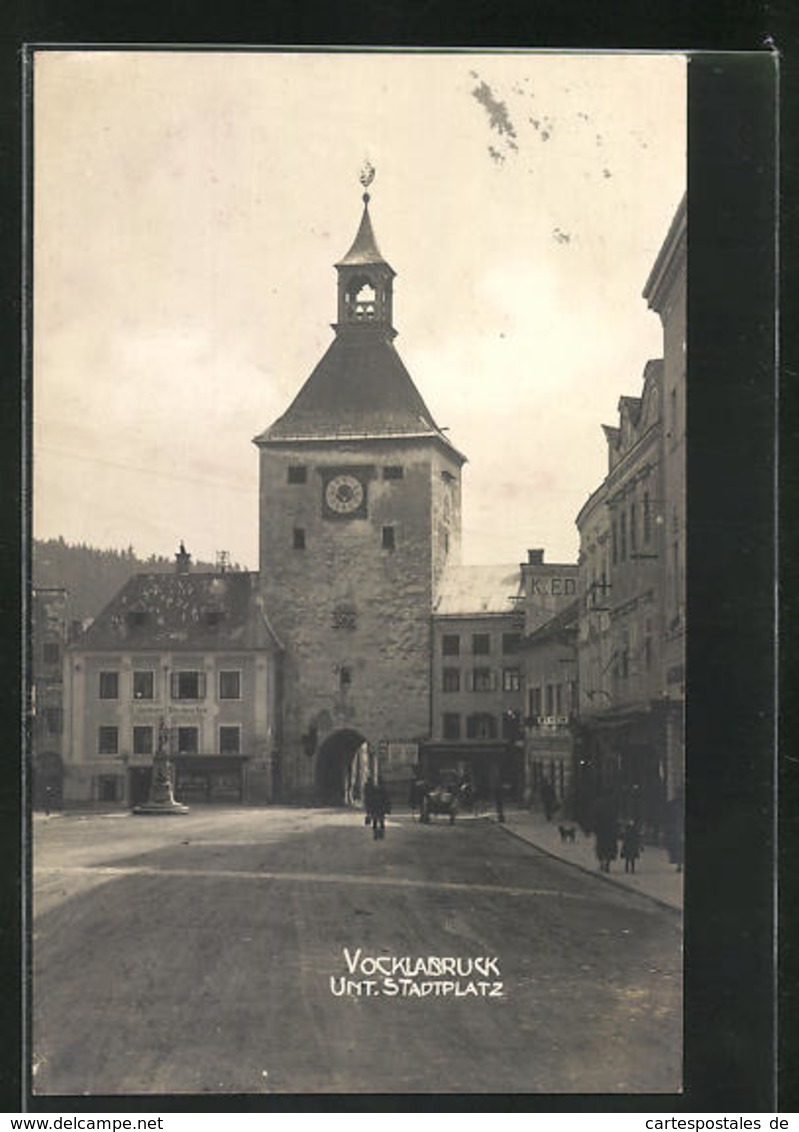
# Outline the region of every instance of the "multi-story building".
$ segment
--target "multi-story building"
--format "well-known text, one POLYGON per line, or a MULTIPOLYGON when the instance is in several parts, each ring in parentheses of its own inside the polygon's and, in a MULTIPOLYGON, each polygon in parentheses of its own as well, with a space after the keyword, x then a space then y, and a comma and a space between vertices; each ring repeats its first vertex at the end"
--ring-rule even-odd
POLYGON ((63 674, 64 652, 67 640, 66 613, 67 592, 64 588, 34 587, 31 600, 30 685, 31 704, 29 741, 32 777, 32 803, 35 808, 56 808, 61 805, 63 781, 62 747, 64 707, 63 692, 63 674))
POLYGON ((163 728, 168 736, 168 752, 175 771, 175 796, 182 801, 269 801, 280 795, 280 645, 266 616, 255 575, 240 572, 191 573, 188 554, 180 550, 175 574, 135 574, 68 651, 65 664, 64 799, 67 804, 93 802, 134 805, 147 799, 154 753, 163 728))
POLYGON ((663 430, 661 454, 663 489, 661 644, 662 688, 666 728, 666 790, 669 800, 682 791, 684 775, 686 552, 686 289, 687 233, 686 201, 683 197, 644 290, 644 296, 650 308, 659 314, 663 329, 663 430))
POLYGON ((517 565, 473 566, 451 565, 444 574, 433 614, 432 658, 431 739, 422 746, 421 765, 426 778, 433 780, 454 775, 467 776, 482 796, 493 795, 500 785, 510 797, 520 797, 523 785, 519 723, 524 703, 522 642, 524 626, 521 571, 517 565))
POLYGON ((577 709, 577 679, 575 609, 579 581, 577 564, 545 563, 543 549, 528 550, 527 562, 521 565, 524 624, 524 634, 522 650, 525 698, 523 712, 525 799, 530 802, 540 800, 543 791, 551 787, 562 802, 568 798, 573 776, 574 742, 574 720, 577 709))
POLYGON ((665 803, 681 789, 683 756, 682 713, 684 686, 684 537, 685 526, 684 457, 685 205, 682 201, 644 292, 664 323, 664 358, 646 363, 641 396, 620 398, 618 426, 603 426, 608 449, 608 475, 576 516, 580 539, 580 587, 583 597, 578 632, 578 670, 582 789, 584 796, 612 790, 622 813, 642 820, 655 834, 661 824, 665 803))

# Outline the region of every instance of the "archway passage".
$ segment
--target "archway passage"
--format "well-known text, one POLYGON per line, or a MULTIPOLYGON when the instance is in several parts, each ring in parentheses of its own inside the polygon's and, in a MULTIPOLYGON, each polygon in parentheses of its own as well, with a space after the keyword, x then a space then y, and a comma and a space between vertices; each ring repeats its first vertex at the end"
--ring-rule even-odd
POLYGON ((366 743, 365 737, 358 732, 350 729, 342 729, 327 737, 321 745, 317 758, 317 791, 320 802, 325 805, 340 806, 357 803, 360 797, 361 780, 363 776, 362 763, 362 749, 366 743))

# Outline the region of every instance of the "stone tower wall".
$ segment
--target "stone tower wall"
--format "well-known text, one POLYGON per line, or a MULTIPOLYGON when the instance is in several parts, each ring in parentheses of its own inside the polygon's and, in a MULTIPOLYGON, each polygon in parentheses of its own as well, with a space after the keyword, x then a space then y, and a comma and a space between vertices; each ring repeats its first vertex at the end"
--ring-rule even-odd
MULTIPOLYGON (((367 440, 355 442, 306 442, 262 447, 260 491, 261 586, 269 618, 285 648, 282 780, 285 799, 314 798, 319 771, 319 749, 327 737, 344 728, 359 733, 376 752, 382 743, 407 743, 429 734, 432 592, 445 558, 444 527, 449 526, 449 554, 457 553, 460 539, 460 475, 458 462, 443 453, 435 441, 367 440), (326 468, 357 469, 367 482, 367 515, 361 518, 326 518, 322 500, 326 468), (289 467, 306 467, 305 482, 289 482, 289 467), (394 549, 383 547, 383 527, 394 528, 394 549), (402 468, 402 478, 385 478, 384 468, 402 468), (295 547, 295 530, 302 530, 303 547, 295 547)), ((393 767, 391 771, 404 777, 409 768, 393 767)))

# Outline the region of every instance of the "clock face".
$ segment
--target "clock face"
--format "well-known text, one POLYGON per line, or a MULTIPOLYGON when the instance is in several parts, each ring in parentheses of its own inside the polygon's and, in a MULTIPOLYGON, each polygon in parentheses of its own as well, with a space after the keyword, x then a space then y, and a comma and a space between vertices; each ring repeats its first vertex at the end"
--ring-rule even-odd
POLYGON ((330 510, 336 513, 344 515, 357 511, 362 505, 364 500, 364 486, 357 477, 349 473, 341 473, 330 479, 325 488, 325 503, 330 510))

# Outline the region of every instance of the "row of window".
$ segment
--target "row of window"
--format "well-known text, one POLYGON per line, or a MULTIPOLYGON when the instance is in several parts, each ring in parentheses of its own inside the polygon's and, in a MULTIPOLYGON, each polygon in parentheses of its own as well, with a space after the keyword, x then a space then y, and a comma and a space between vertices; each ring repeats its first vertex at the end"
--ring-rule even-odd
MULTIPOLYGON (((476 667, 463 673, 457 668, 443 668, 442 673, 442 690, 446 693, 455 693, 462 691, 462 682, 464 691, 485 692, 498 690, 499 683, 497 672, 489 668, 476 667)), ((518 667, 501 669, 501 687, 503 692, 518 692, 521 687, 521 673, 518 667)))
MULTIPOLYGON (((296 485, 308 483, 308 468, 304 465, 290 465, 287 470, 287 483, 296 485)), ((385 480, 398 480, 404 478, 404 468, 399 465, 389 465, 382 468, 382 478, 385 480)))
MULTIPOLYGON (((207 674, 201 670, 179 670, 170 673, 170 695, 173 700, 199 700, 207 698, 207 674)), ((241 700, 241 672, 237 670, 223 670, 218 673, 218 696, 220 700, 241 700)), ((155 670, 133 670, 133 700, 153 700, 155 696, 155 670)), ((114 700, 119 699, 120 687, 120 674, 117 670, 99 672, 99 699, 114 700)))
MULTIPOLYGON (((199 728, 195 726, 173 728, 170 754, 199 754, 199 728)), ((155 750, 155 736, 156 728, 152 726, 133 726, 132 731, 132 749, 134 755, 153 755, 155 750)), ((238 754, 241 750, 241 725, 220 725, 218 729, 219 752, 223 754, 238 754)), ((115 755, 119 753, 120 728, 114 726, 99 726, 98 731, 98 754, 115 755)))
MULTIPOLYGON (((617 518, 612 519, 611 530, 611 554, 613 564, 624 561, 639 548, 639 512, 638 505, 634 500, 629 507, 629 511, 622 511, 617 518)), ((644 545, 650 544, 652 534, 652 514, 649 494, 645 493, 642 500, 640 519, 642 540, 644 545)))
POLYGON ((576 709, 577 697, 576 683, 571 681, 566 684, 560 683, 554 683, 528 688, 528 716, 533 718, 542 716, 549 717, 555 717, 567 714, 576 709))
MULTIPOLYGON (((397 542, 395 526, 382 526, 381 544, 382 549, 392 551, 396 549, 397 542)), ((292 541, 293 549, 300 551, 307 549, 307 533, 305 528, 295 527, 293 530, 292 541)))
POLYGON ((458 713, 447 712, 442 714, 442 738, 450 740, 457 740, 461 738, 491 740, 501 735, 502 739, 509 740, 516 738, 518 733, 518 723, 512 713, 504 713, 500 718, 499 724, 496 716, 483 712, 470 714, 464 718, 458 713))
MULTIPOLYGON (((491 651, 491 635, 487 633, 477 633, 471 635, 471 655, 489 655, 491 651)), ((461 637, 457 634, 443 634, 441 640, 441 651, 443 656, 457 656, 461 654, 461 637)), ((517 632, 502 633, 502 641, 501 646, 503 654, 511 654, 518 651, 521 641, 521 633, 517 632)))

